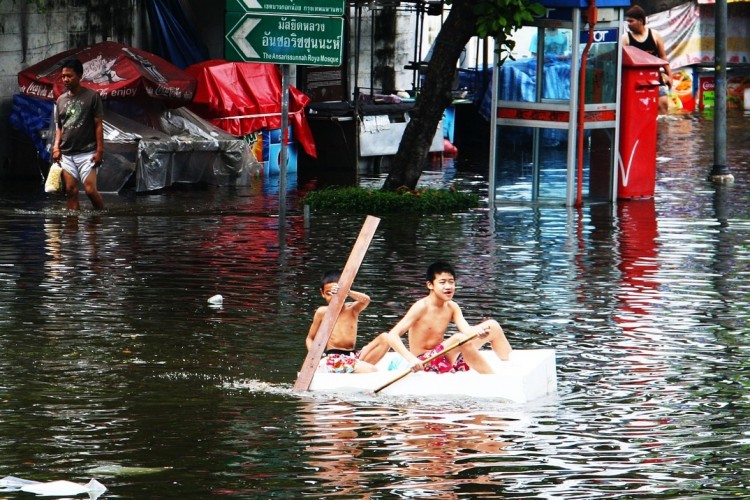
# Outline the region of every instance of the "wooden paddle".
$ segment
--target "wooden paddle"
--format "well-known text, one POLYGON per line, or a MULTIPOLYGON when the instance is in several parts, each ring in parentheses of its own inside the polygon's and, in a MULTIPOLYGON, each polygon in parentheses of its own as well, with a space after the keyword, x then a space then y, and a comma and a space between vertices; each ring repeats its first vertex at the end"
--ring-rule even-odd
MULTIPOLYGON (((478 337, 479 333, 474 333, 457 343, 439 352, 428 357, 421 361, 422 366, 464 344, 478 337)), ((375 395, 376 394, 391 385, 409 375, 412 371, 410 368, 374 390, 375 395)))
POLYGON ((313 377, 332 332, 335 324, 347 297, 354 279, 379 223, 381 219, 368 215, 338 281, 338 292, 334 294, 329 304, 325 315, 320 325, 312 345, 301 368, 293 389, 297 392, 308 391, 313 377))

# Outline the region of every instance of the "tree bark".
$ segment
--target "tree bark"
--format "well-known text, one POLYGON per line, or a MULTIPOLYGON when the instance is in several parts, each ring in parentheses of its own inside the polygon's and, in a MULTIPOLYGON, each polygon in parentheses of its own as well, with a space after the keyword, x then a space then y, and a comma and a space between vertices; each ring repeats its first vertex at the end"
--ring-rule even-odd
POLYGON ((388 176, 381 189, 394 191, 404 187, 415 190, 428 156, 430 146, 443 113, 452 100, 451 92, 456 71, 456 65, 463 50, 477 30, 477 17, 472 10, 477 0, 454 0, 450 11, 436 39, 432 56, 428 62, 424 84, 416 101, 416 107, 412 112, 388 176))

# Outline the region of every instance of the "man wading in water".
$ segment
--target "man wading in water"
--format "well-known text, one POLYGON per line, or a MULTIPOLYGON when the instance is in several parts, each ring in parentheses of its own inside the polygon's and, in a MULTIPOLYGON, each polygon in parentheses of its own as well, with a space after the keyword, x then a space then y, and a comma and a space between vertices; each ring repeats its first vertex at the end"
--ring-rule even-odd
POLYGON ((62 68, 62 80, 67 90, 57 100, 55 110, 56 135, 52 153, 52 161, 61 163, 66 193, 67 208, 71 210, 79 210, 79 182, 83 184, 84 189, 94 208, 98 210, 104 209, 104 203, 97 189, 97 180, 96 169, 102 164, 103 148, 103 106, 99 94, 93 90, 80 85, 83 72, 83 65, 78 59, 64 61, 62 68))

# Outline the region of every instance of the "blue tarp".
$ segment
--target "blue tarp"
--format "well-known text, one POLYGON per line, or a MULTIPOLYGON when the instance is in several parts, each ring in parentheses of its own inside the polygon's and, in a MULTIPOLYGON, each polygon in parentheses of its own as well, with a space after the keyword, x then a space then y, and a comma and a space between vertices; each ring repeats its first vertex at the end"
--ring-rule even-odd
MULTIPOLYGON (((498 100, 525 102, 536 102, 536 70, 537 59, 533 57, 512 61, 506 61, 500 68, 498 86, 498 100)), ((570 83, 571 79, 570 68, 570 61, 561 61, 549 59, 544 62, 542 97, 545 99, 570 100, 570 83)), ((543 129, 542 134, 543 146, 554 146, 567 139, 567 131, 554 129, 543 129)), ((481 102, 479 112, 486 120, 490 121, 492 104, 492 89, 489 85, 481 102)))
POLYGON ((198 31, 186 15, 180 0, 147 0, 145 4, 151 29, 150 51, 169 61, 176 66, 183 69, 193 64, 209 59, 209 53, 206 45, 202 42, 198 31))
POLYGON ((21 94, 15 94, 13 97, 12 110, 9 118, 9 122, 13 127, 22 132, 30 138, 35 146, 39 155, 44 160, 48 162, 51 158, 46 146, 47 142, 43 134, 49 130, 54 105, 52 101, 44 100, 21 94))
MULTIPOLYGON (((515 61, 507 61, 500 67, 498 87, 498 100, 530 102, 536 101, 536 58, 528 58, 515 61)), ((570 84, 571 78, 569 61, 546 61, 544 65, 544 75, 543 98, 549 99, 570 100, 570 84)), ((489 121, 491 113, 491 87, 488 88, 483 97, 479 112, 489 121)))

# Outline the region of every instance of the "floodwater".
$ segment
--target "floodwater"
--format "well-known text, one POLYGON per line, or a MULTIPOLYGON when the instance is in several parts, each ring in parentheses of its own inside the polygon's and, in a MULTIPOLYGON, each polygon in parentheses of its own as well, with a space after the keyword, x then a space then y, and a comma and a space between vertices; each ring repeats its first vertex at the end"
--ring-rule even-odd
MULTIPOLYGON (((734 112, 728 122, 728 163, 736 182, 718 186, 706 180, 712 160, 712 122, 694 117, 661 122, 656 199, 570 209, 562 207, 502 206, 493 214, 484 209, 461 214, 417 217, 384 216, 353 287, 371 295, 373 301, 361 318, 361 342, 389 327, 424 290, 421 275, 431 261, 444 258, 458 265, 458 300, 470 322, 490 315, 502 323, 514 348, 554 348, 557 352, 559 395, 523 405, 494 401, 295 394, 291 388, 305 355, 304 340, 313 310, 321 304, 317 281, 324 270, 343 265, 365 217, 359 214, 312 215, 307 224, 292 193, 285 227, 279 231, 278 198, 262 181, 243 189, 176 190, 156 195, 105 195, 106 212, 67 215, 63 199, 44 195, 41 183, 0 187, 0 475, 40 481, 65 480, 83 483, 94 477, 109 489, 102 498, 566 498, 724 498, 744 495, 750 485, 750 231, 750 117, 734 112), (221 308, 206 303, 216 293, 225 297, 221 308)), ((424 174, 425 183, 450 183, 486 194, 485 172, 460 163, 424 174)), ((4 493, 9 498, 27 498, 25 493, 4 493)))

